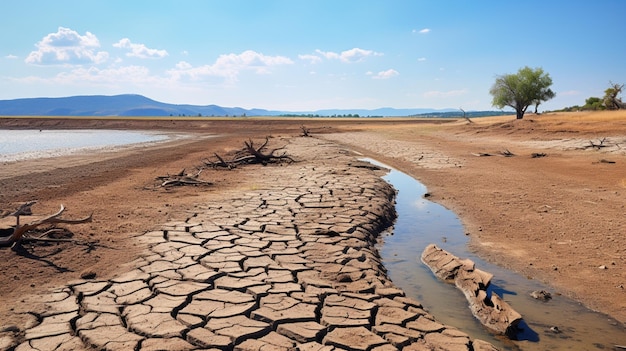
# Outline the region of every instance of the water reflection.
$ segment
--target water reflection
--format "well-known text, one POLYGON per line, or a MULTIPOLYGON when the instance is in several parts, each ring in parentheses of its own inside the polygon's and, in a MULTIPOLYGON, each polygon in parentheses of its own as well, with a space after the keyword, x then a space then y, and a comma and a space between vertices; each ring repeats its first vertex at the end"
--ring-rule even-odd
MULTIPOLYGON (((440 322, 457 327, 472 337, 489 341, 502 350, 615 350, 617 345, 626 345, 626 330, 622 324, 602 314, 589 310, 577 302, 556 294, 547 302, 536 300, 529 296, 533 290, 552 290, 538 281, 525 278, 515 273, 482 260, 468 250, 468 239, 465 235, 461 221, 455 214, 442 206, 425 199, 426 187, 408 175, 392 169, 384 178, 398 190, 396 201, 397 220, 391 233, 384 238, 384 242, 379 249, 384 263, 393 282, 410 296, 420 301, 440 322), (453 285, 439 281, 420 259, 421 253, 429 243, 435 243, 440 247, 459 257, 472 259, 477 267, 494 275, 490 289, 501 297, 524 317, 515 341, 491 334, 472 316, 462 292, 453 285)), ((375 161, 366 159, 372 163, 390 168, 375 161)))

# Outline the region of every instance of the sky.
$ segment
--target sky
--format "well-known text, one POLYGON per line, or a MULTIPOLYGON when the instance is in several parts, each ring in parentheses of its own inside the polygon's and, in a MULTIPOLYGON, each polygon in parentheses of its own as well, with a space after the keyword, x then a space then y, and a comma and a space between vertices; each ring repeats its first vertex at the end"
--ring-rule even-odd
POLYGON ((466 110, 495 110, 489 90, 498 75, 516 73, 521 67, 541 68, 552 77, 556 97, 540 106, 541 111, 582 104, 590 96, 602 97, 611 82, 626 83, 626 45, 624 41, 626 0, 529 0, 521 1, 481 0, 174 0, 22 0, 3 2, 0 43, 0 100, 21 98, 93 95, 139 94, 166 103, 252 108, 288 111, 313 111, 321 109, 430 108, 462 108, 466 110))

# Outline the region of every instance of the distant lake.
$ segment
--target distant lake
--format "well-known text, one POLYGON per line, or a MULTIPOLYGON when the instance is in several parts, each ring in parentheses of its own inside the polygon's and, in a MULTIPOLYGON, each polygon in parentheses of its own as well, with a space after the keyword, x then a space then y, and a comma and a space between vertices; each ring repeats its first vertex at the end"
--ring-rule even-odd
POLYGON ((152 142, 163 141, 169 139, 169 135, 137 131, 101 130, 0 130, 0 162, 9 162, 36 158, 51 157, 73 154, 88 151, 107 149, 122 146, 152 142))

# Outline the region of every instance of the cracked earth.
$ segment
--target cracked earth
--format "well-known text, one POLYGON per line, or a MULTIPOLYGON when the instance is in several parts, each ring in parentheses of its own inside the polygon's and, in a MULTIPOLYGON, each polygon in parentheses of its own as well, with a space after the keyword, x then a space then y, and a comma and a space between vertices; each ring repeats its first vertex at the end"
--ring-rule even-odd
POLYGON ((25 296, 13 311, 23 317, 26 325, 6 326, 0 336, 0 348, 19 351, 32 350, 310 350, 495 350, 488 342, 472 339, 460 330, 439 323, 416 301, 407 297, 387 277, 376 247, 381 232, 392 225, 395 214, 393 205, 394 189, 380 178, 385 172, 361 161, 333 143, 312 138, 289 138, 286 150, 297 159, 307 160, 289 165, 264 167, 258 177, 258 189, 230 192, 223 198, 199 204, 176 220, 162 224, 158 229, 137 235, 134 239, 143 249, 139 258, 117 268, 118 274, 109 279, 79 279, 38 295, 25 296))

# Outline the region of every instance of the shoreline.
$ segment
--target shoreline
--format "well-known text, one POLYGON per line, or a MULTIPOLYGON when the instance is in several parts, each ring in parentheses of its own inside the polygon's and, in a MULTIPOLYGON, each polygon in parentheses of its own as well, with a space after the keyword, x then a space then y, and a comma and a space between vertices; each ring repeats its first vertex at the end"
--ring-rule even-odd
POLYGON ((153 150, 161 148, 179 147, 183 145, 201 140, 205 140, 216 137, 215 135, 196 135, 191 131, 187 133, 160 131, 156 134, 164 134, 171 135, 167 139, 111 146, 76 148, 71 148, 64 152, 57 153, 52 150, 53 154, 48 154, 44 151, 42 156, 41 152, 32 152, 36 156, 14 160, 3 160, 0 154, 0 164, 3 166, 0 170, 0 179, 4 179, 29 174, 34 169, 40 172, 52 171, 59 168, 83 166, 93 162, 111 160, 120 157, 134 155, 138 155, 143 151, 150 149, 153 150), (58 165, 60 161, 62 166, 58 165))
MULTIPOLYGON (((28 151, 14 152, 6 154, 0 154, 0 163, 6 165, 22 161, 70 156, 93 153, 93 154, 111 152, 116 152, 148 147, 154 145, 176 141, 191 137, 187 134, 148 130, 127 130, 125 131, 140 133, 146 135, 150 135, 153 137, 161 136, 162 138, 151 140, 125 143, 123 144, 115 144, 74 147, 57 147, 48 149, 28 151)), ((81 129, 80 132, 115 131, 104 129, 81 129)), ((59 132, 68 132, 77 131, 77 129, 57 129, 50 131, 59 132)), ((43 131, 37 128, 31 129, 23 128, 18 130, 22 130, 43 131)), ((13 129, 4 129, 8 131, 13 129)))

